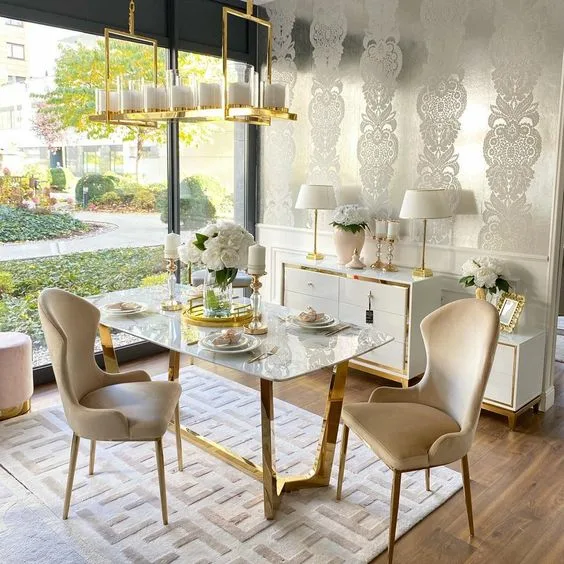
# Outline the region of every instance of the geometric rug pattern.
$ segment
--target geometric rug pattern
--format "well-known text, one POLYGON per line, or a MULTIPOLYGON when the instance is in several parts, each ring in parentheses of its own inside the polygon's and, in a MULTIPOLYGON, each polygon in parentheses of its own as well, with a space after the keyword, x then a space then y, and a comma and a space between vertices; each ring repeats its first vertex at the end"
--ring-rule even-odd
MULTIPOLYGON (((368 562, 386 548, 392 472, 351 432, 342 501, 335 501, 336 459, 330 487, 284 494, 275 521, 264 520, 261 484, 190 444, 184 443, 185 472, 178 472, 174 434, 166 433, 164 440, 169 517, 169 527, 162 526, 153 443, 98 443, 95 476, 88 476, 88 440, 81 441, 69 519, 61 520, 71 435, 61 407, 37 411, 0 423, 0 563, 105 563, 110 562, 159 563, 298 563, 327 564, 368 562)), ((181 408, 183 424, 253 460, 261 462, 259 400, 257 392, 192 365, 181 371, 182 388, 181 408)), ((282 401, 275 400, 275 426, 277 465, 279 472, 301 473, 312 467, 322 418, 282 401)), ((432 469, 432 492, 425 491, 424 472, 403 474, 397 531, 398 538, 462 488, 460 474, 447 468, 432 469)))

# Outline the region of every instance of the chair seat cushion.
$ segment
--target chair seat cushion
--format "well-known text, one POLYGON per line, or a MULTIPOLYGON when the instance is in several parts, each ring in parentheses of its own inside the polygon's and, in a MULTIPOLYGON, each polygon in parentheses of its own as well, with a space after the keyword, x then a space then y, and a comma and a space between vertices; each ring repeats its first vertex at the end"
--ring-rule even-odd
POLYGON ((136 382, 110 385, 96 390, 84 396, 80 402, 85 407, 96 409, 113 409, 122 413, 128 419, 129 432, 128 436, 95 437, 95 429, 91 438, 98 438, 98 440, 153 440, 163 436, 171 419, 182 389, 177 382, 153 382, 136 382))
POLYGON ((401 471, 420 469, 429 466, 429 449, 440 436, 461 430, 458 423, 447 414, 433 407, 415 403, 369 403, 347 404, 343 409, 342 417, 345 424, 375 452, 390 468, 401 471))

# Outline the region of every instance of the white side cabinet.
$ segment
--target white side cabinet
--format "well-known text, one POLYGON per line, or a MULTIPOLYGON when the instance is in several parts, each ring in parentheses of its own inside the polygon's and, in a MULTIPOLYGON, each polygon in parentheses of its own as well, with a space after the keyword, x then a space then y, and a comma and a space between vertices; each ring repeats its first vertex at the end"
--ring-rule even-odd
POLYGON ((401 269, 397 272, 383 272, 366 269, 361 271, 348 269, 329 261, 314 263, 302 262, 282 263, 283 280, 281 302, 291 308, 300 310, 309 306, 332 315, 343 321, 361 325, 365 323, 365 315, 370 296, 374 315, 374 328, 394 337, 394 341, 351 362, 351 366, 401 383, 406 388, 411 380, 421 375, 425 371, 426 357, 419 326, 425 316, 440 306, 441 277, 434 277, 418 280, 412 280, 411 270, 401 269))
POLYGON ((483 408, 507 416, 511 430, 515 428, 517 417, 531 407, 537 411, 541 398, 544 361, 545 333, 540 331, 527 334, 511 334, 501 333, 487 387, 484 395, 483 408))

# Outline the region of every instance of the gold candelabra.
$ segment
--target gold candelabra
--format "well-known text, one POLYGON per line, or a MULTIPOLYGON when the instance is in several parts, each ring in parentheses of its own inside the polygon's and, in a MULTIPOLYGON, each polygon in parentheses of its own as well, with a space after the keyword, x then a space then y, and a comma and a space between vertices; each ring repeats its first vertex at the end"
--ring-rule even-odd
POLYGON ((382 270, 386 272, 397 272, 399 268, 395 265, 393 263, 394 247, 395 239, 391 238, 387 238, 388 247, 387 250, 387 263, 383 265, 382 270))
POLYGON ((245 333, 253 335, 259 335, 266 334, 268 329, 261 319, 261 302, 260 289, 262 285, 259 278, 267 273, 260 274, 250 273, 252 279, 250 287, 252 289, 251 302, 253 313, 253 317, 249 324, 244 327, 245 333))
POLYGON ((164 311, 178 311, 182 309, 182 305, 176 298, 176 274, 177 268, 176 259, 172 258, 166 258, 167 264, 167 269, 168 277, 167 282, 168 294, 168 298, 161 303, 161 309, 164 311))
POLYGON ((386 237, 376 236, 372 236, 376 241, 376 258, 375 262, 370 265, 370 268, 376 270, 382 270, 385 265, 381 259, 382 248, 382 244, 386 237))

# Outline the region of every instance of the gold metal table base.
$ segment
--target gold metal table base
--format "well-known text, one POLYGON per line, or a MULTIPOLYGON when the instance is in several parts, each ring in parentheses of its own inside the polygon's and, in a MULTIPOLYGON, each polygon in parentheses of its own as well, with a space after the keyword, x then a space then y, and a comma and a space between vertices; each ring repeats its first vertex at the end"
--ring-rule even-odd
MULTIPOLYGON (((312 469, 306 475, 277 475, 275 462, 274 417, 274 405, 273 382, 265 379, 260 379, 260 396, 262 443, 262 466, 201 435, 186 427, 181 426, 181 434, 184 439, 214 456, 263 483, 264 501, 264 511, 266 519, 274 519, 283 493, 308 488, 328 487, 335 453, 349 363, 346 361, 337 365, 331 378, 316 456, 312 469)), ((109 329, 103 331, 101 326, 100 331, 104 354, 104 358, 110 366, 117 367, 109 329)), ((180 353, 170 350, 168 376, 169 380, 178 380, 180 371, 180 353)), ((174 430, 172 422, 169 429, 174 430)))

